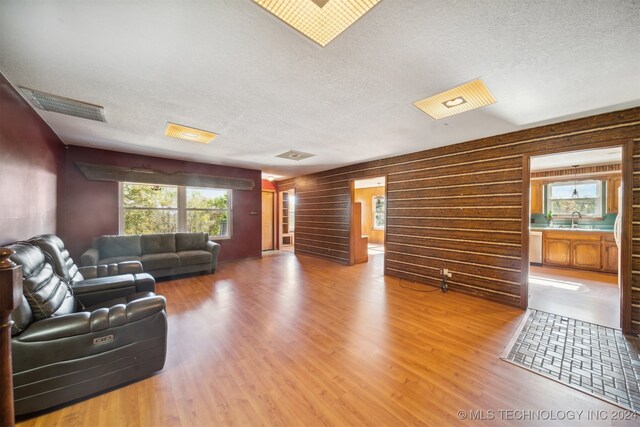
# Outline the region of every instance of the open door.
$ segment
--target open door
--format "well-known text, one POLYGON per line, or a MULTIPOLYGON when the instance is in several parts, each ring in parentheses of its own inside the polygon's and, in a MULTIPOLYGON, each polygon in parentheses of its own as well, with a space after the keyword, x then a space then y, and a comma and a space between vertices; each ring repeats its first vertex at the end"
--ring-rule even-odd
POLYGON ((270 191, 263 191, 262 194, 262 251, 275 249, 274 245, 275 241, 274 234, 274 205, 275 193, 270 191))

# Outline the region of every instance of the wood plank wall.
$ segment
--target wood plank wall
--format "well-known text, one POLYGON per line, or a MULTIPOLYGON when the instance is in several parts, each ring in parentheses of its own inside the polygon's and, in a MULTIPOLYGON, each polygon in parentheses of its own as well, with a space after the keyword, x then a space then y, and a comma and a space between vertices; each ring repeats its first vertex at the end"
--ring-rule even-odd
MULTIPOLYGON (((440 283, 439 268, 446 267, 453 272, 449 288, 516 307, 525 305, 521 297, 521 284, 525 278, 521 270, 523 228, 523 194, 523 156, 623 144, 640 137, 640 107, 521 131, 350 166, 282 181, 279 188, 295 188, 297 200, 296 217, 296 252, 311 254, 347 264, 349 260, 350 180, 380 176, 387 176, 387 222, 385 274, 433 285, 440 283)), ((633 320, 636 330, 640 330, 640 141, 635 146, 633 165, 633 320)))

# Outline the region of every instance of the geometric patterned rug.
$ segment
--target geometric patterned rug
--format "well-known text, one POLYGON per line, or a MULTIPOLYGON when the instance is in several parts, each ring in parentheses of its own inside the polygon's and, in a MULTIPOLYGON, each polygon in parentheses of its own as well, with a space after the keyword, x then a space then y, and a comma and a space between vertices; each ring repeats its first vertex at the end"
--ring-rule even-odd
POLYGON ((640 338, 622 335, 620 330, 602 326, 537 310, 530 309, 526 321, 503 360, 540 374, 576 389, 640 414, 640 338))

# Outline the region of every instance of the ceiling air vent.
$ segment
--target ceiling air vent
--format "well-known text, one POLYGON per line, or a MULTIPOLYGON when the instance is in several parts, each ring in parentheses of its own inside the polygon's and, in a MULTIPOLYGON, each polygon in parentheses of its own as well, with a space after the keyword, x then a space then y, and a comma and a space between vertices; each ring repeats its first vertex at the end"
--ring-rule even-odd
POLYGON ((289 151, 278 155, 275 157, 278 157, 290 160, 298 161, 315 156, 315 154, 308 153, 292 150, 289 151))
POLYGON ((46 93, 23 87, 18 87, 22 93, 36 108, 48 111, 97 121, 106 122, 104 114, 104 108, 100 106, 74 100, 46 93))

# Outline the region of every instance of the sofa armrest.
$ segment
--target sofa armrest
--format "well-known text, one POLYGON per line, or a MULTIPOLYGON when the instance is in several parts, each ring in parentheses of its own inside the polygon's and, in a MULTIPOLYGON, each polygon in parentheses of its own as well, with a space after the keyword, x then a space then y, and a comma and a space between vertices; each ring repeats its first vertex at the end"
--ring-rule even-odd
POLYGON ((143 273, 143 267, 140 261, 124 261, 117 264, 118 268, 118 274, 122 275, 123 274, 134 274, 143 273))
POLYGON ((221 248, 220 244, 217 243, 213 241, 210 240, 206 242, 205 249, 212 254, 212 272, 215 272, 217 265, 217 261, 219 253, 221 248))
POLYGON ((143 319, 164 310, 166 306, 165 297, 153 295, 131 301, 125 305, 120 303, 109 308, 102 308, 89 312, 81 312, 45 319, 35 322, 26 329, 18 338, 21 342, 34 342, 49 341, 92 333, 123 325, 143 319))
POLYGON ((81 255, 81 262, 82 266, 94 266, 98 264, 99 257, 99 253, 98 249, 94 248, 90 248, 81 255))
POLYGON ((85 279, 90 279, 127 274, 138 274, 143 272, 142 264, 138 261, 126 261, 115 264, 104 264, 85 266, 78 268, 79 271, 85 279))

